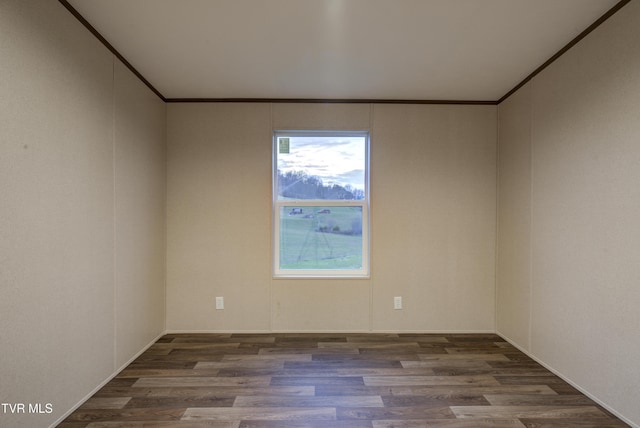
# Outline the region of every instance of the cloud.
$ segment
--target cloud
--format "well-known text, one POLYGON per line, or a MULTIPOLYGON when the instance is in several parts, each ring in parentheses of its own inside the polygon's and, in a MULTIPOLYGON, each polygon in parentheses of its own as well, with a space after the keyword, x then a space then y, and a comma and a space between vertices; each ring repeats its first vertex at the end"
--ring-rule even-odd
POLYGON ((325 137, 319 136, 303 137, 291 136, 290 141, 290 149, 288 154, 278 153, 278 169, 284 172, 295 171, 303 171, 309 175, 321 178, 325 184, 338 184, 343 186, 350 185, 355 188, 364 189, 365 149, 366 141, 364 137, 325 137))

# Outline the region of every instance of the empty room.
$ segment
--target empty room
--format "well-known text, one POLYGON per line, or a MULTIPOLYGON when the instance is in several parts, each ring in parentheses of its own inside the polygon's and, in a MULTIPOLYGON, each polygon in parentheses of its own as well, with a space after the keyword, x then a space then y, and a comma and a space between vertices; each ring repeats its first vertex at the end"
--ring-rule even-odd
POLYGON ((0 0, 0 428, 202 427, 497 428, 640 427, 640 0, 0 0))

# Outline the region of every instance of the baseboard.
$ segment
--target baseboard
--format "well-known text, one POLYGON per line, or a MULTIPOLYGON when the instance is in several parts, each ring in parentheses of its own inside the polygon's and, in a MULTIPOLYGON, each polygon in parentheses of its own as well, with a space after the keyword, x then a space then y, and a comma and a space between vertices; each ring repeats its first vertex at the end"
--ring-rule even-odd
POLYGON ((495 330, 400 330, 377 330, 373 331, 369 331, 369 333, 376 334, 438 334, 445 335, 452 334, 450 335, 459 334, 495 334, 495 330))
POLYGON ((286 330, 281 330, 167 330, 164 334, 324 334, 413 334, 496 334, 495 330, 325 330, 286 330))
POLYGON ((121 372, 125 368, 130 364, 155 343, 166 333, 162 332, 133 356, 130 359, 117 369, 107 378, 98 385, 86 395, 76 404, 55 421, 49 428, 54 428, 76 410, 97 392, 121 372))
POLYGON ((166 330, 164 334, 267 334, 272 332, 268 330, 194 330, 190 330, 166 330))
POLYGON ((597 397, 592 394, 581 386, 577 384, 557 370, 542 361, 530 352, 505 335, 498 331, 495 332, 506 341, 551 372, 592 400, 625 423, 629 425, 633 428, 640 428, 640 425, 638 425, 629 420, 614 409, 609 405, 603 402, 597 397))

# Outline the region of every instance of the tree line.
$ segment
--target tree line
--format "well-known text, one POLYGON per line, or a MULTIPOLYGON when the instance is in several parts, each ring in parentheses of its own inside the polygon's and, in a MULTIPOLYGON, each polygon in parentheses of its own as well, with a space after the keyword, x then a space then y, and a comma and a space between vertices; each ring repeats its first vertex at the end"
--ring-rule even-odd
POLYGON ((355 188, 350 185, 343 186, 336 184, 325 185, 320 177, 309 175, 303 171, 290 171, 283 173, 278 169, 278 185, 277 187, 279 195, 286 198, 297 199, 341 200, 357 200, 364 199, 364 190, 355 188))

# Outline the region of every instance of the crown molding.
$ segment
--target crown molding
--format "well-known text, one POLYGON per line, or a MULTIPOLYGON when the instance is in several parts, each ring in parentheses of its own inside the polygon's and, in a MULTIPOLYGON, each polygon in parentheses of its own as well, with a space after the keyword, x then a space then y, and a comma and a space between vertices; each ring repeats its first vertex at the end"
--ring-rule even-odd
POLYGON ((500 98, 494 101, 488 100, 475 101, 471 100, 460 100, 382 99, 330 99, 314 98, 310 99, 296 98, 167 98, 159 91, 134 67, 66 0, 57 0, 86 28, 116 57, 153 92, 163 101, 167 103, 316 103, 375 104, 413 104, 436 105, 499 105, 540 73, 607 20, 633 0, 621 0, 614 6, 556 53, 500 98))
POLYGON ((333 99, 313 98, 309 99, 301 98, 165 98, 166 103, 331 103, 354 104, 423 104, 476 105, 496 105, 497 101, 452 100, 426 100, 418 99, 414 100, 410 99, 333 99))
POLYGON ((500 104, 508 98, 550 65, 563 55, 579 42, 592 32, 632 0, 621 0, 614 6, 561 49, 519 83, 513 88, 499 99, 497 100, 496 104, 500 104))
POLYGON ((67 0, 58 0, 81 24, 88 30, 118 59, 140 80, 154 93, 162 100, 166 102, 166 98, 134 67, 89 23, 73 6, 69 4, 67 0))

